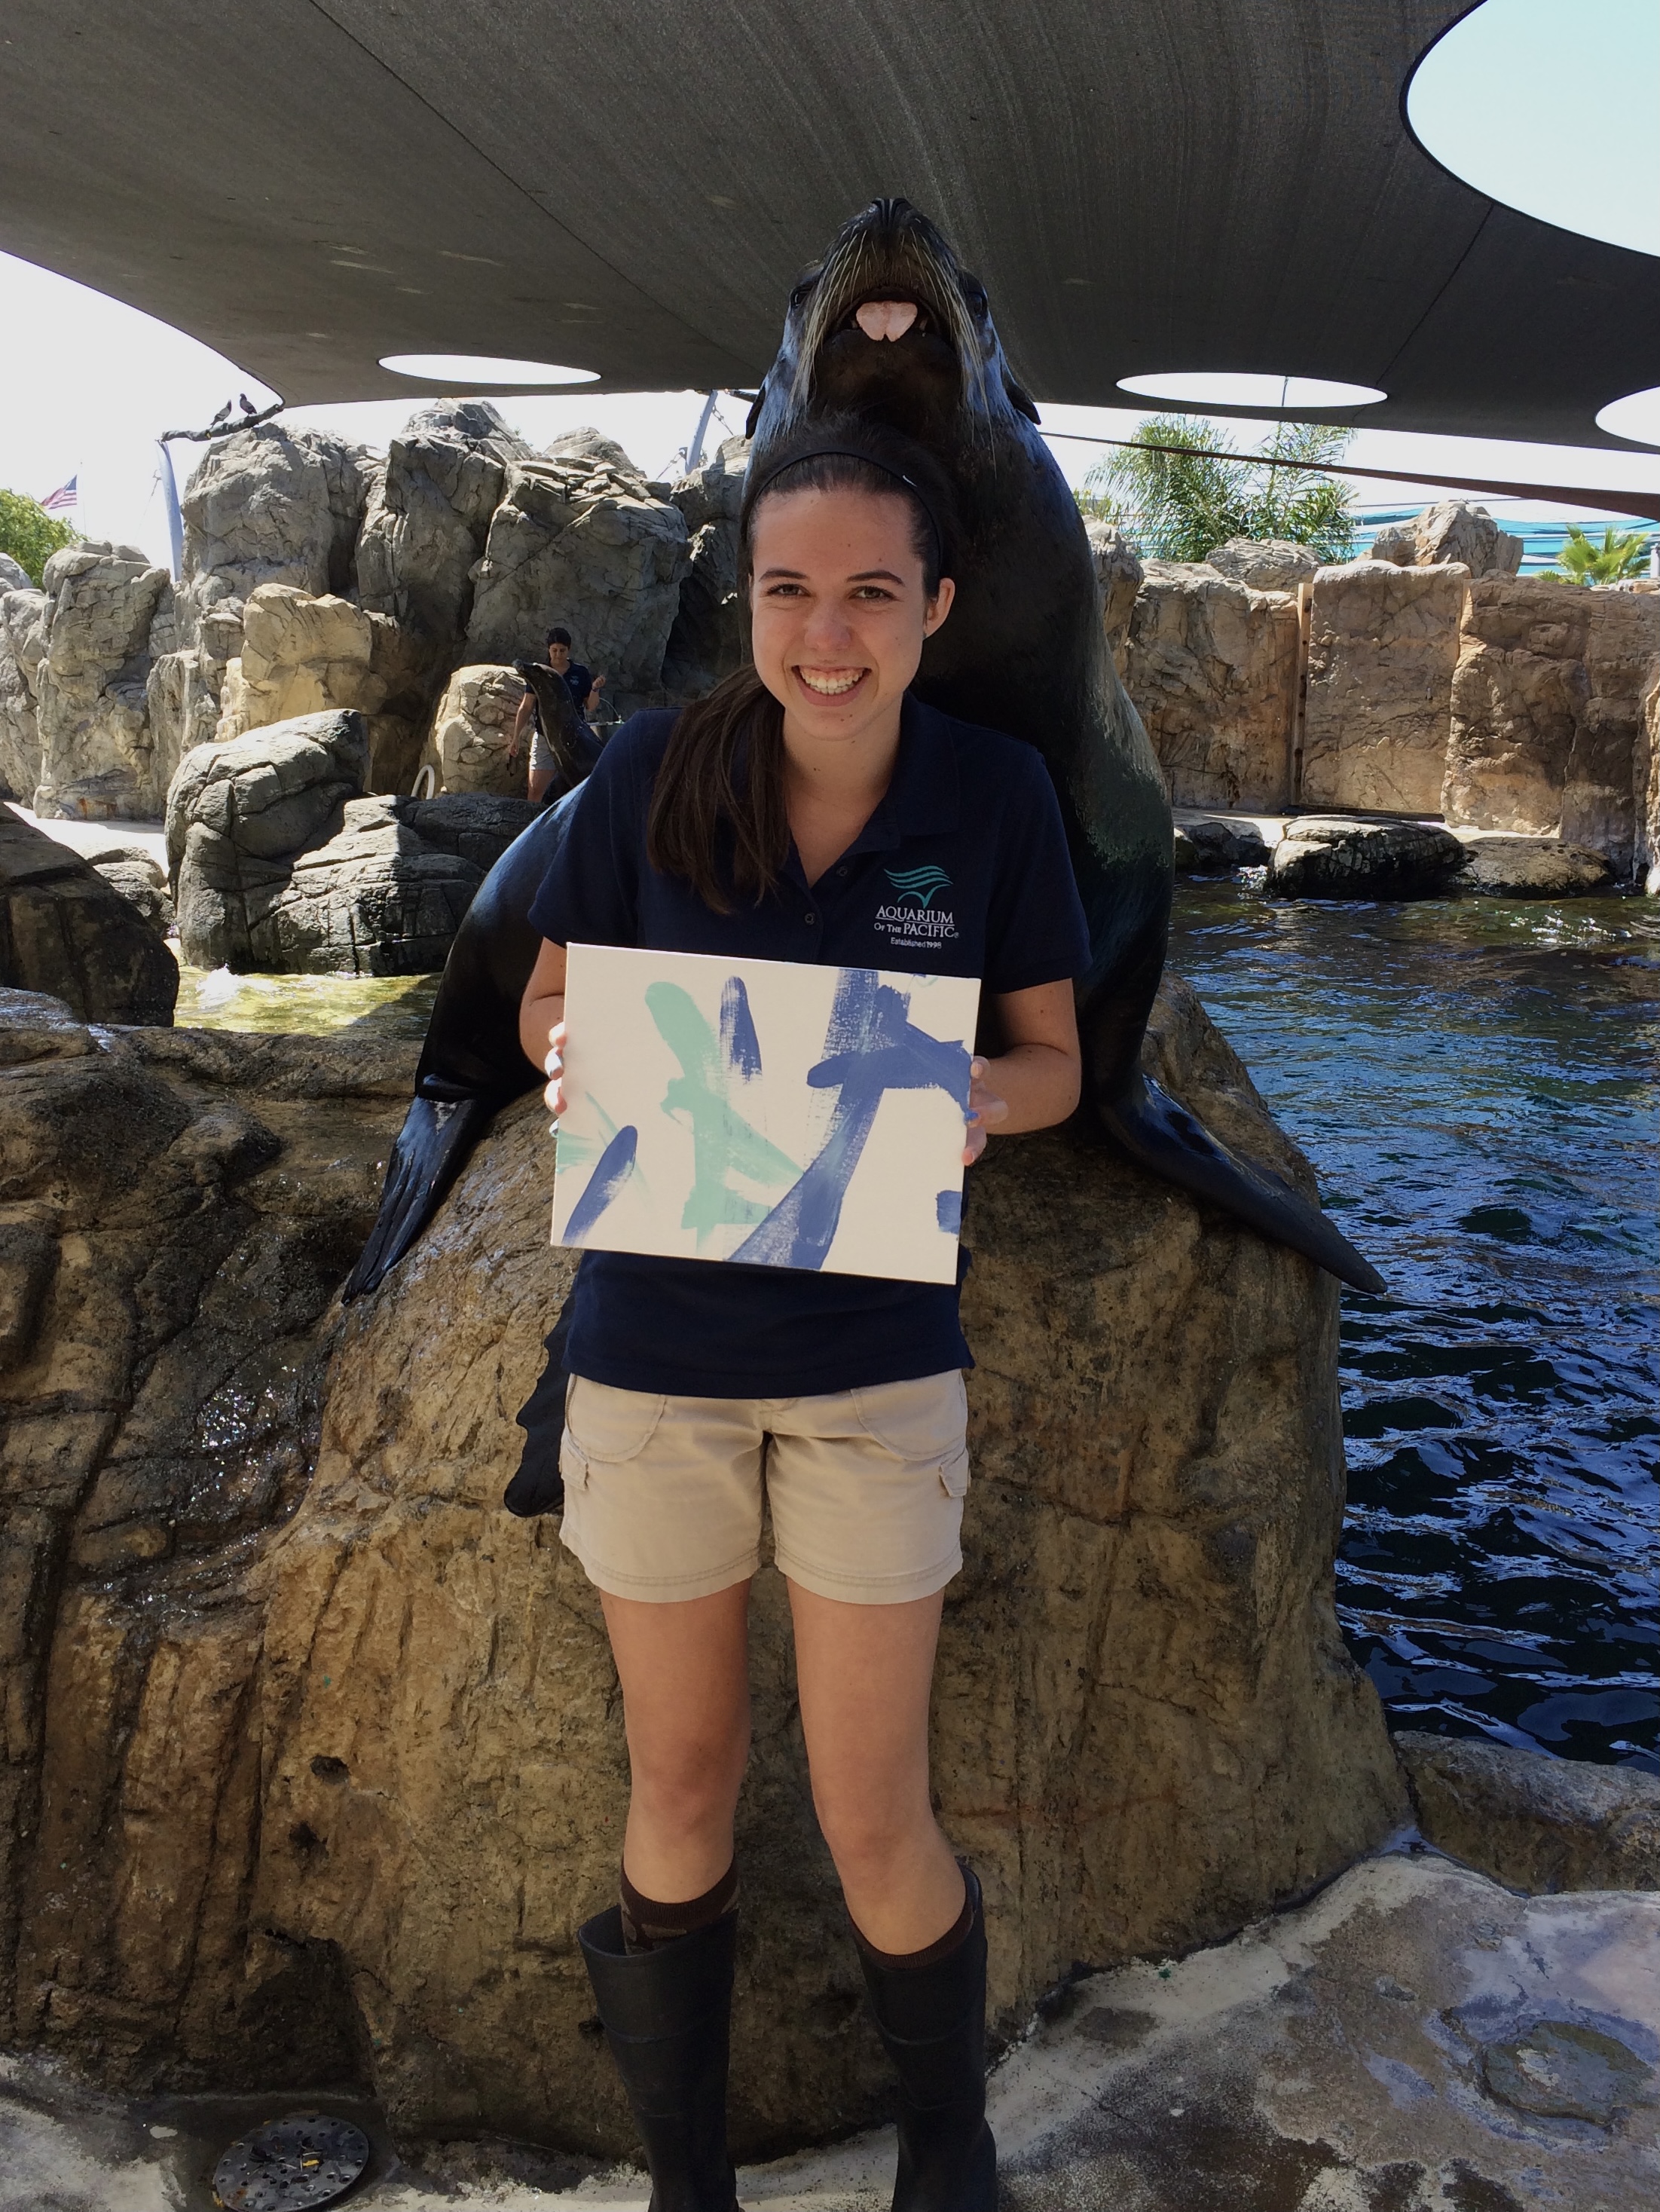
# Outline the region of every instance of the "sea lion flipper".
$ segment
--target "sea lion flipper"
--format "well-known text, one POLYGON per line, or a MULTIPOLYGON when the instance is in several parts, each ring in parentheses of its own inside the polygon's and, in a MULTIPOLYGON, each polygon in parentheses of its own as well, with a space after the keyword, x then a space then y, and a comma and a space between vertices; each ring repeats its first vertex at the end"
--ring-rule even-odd
POLYGON ((1197 1117, 1153 1080, 1139 1074, 1112 1100, 1097 1102, 1109 1132, 1136 1161, 1152 1172, 1228 1212, 1265 1237, 1297 1250, 1347 1284, 1375 1295, 1387 1291, 1384 1279, 1318 1207, 1275 1175, 1239 1158, 1206 1129, 1197 1117))
POLYGON ((373 1291, 423 1232, 500 1102, 474 1096, 440 1100, 417 1094, 412 1102, 390 1158, 379 1211, 373 1230, 342 1291, 342 1304, 373 1291))

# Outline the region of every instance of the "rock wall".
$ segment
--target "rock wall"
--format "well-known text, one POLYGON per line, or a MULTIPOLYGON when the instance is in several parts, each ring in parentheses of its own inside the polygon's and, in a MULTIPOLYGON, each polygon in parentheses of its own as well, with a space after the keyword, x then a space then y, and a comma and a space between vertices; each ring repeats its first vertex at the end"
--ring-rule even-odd
POLYGON ((1376 533, 1371 557, 1403 567, 1463 564, 1477 578, 1515 576, 1525 550, 1524 539, 1502 532, 1484 507, 1457 501, 1438 502, 1414 518, 1376 533))
POLYGON ((1644 703, 1660 669, 1660 597, 1595 591, 1534 578, 1476 581, 1470 587, 1453 684, 1442 809, 1450 824, 1549 834, 1603 852, 1624 874, 1633 865, 1647 799, 1644 703))
POLYGON ((40 751, 36 701, 39 664, 45 652, 45 621, 51 604, 45 593, 26 586, 0 592, 0 793, 30 806, 39 779, 40 751))
POLYGON ((1119 679, 1124 679, 1128 661, 1128 641, 1130 617, 1145 577, 1142 563, 1124 533, 1116 526, 1095 520, 1086 526, 1100 595, 1104 629, 1119 679))
POLYGON ((1660 664, 1657 665, 1642 702, 1643 717, 1641 732, 1634 751, 1633 785, 1637 798, 1638 834, 1635 866, 1650 896, 1660 894, 1660 664))
POLYGON ((153 567, 138 549, 87 540, 57 550, 45 563, 46 651, 39 666, 37 685, 40 771, 32 805, 42 816, 87 819, 156 815, 175 763, 158 750, 148 713, 148 641, 152 621, 171 585, 167 569, 153 567))
POLYGON ((1289 803, 1291 730, 1299 653, 1299 620, 1294 596, 1253 590, 1204 565, 1150 562, 1130 617, 1124 682, 1148 730, 1175 804, 1268 810, 1289 803))
MULTIPOLYGON (((573 1929, 614 1893, 627 1769, 598 1603, 548 1521, 512 1522, 498 1504, 570 1257, 546 1243, 546 1116, 533 1098, 503 1118, 412 1258, 343 1320, 324 1318, 330 1291, 365 1231, 414 1054, 378 1041, 138 1035, 104 1050, 64 1018, 0 1036, 0 1105, 25 1286, 6 1379, 9 1857, 4 1870, 6 2039, 52 2050, 124 2087, 263 2086, 366 2075, 403 2132, 512 2133, 615 2155, 632 2135, 592 2015, 573 1929)), ((992 2009, 1005 2034, 1071 1964, 1162 1955, 1219 1937, 1331 1875, 1397 1823, 1404 1803, 1374 1694, 1344 1653, 1332 1607, 1332 1559, 1344 1487, 1336 1376, 1336 1291, 1326 1278, 1110 1156, 1051 1135, 998 1144, 972 1180, 966 1325, 975 1346, 965 1572, 948 1594, 933 1732, 941 1817, 983 1874, 991 1914, 992 2009)), ((880 2110, 887 2084, 805 1784, 781 1583, 764 1569, 754 1598, 755 1752, 739 1819, 745 1885, 734 2076, 735 2133, 745 2153, 842 2130, 880 2110)), ((1311 1182, 1190 992, 1166 985, 1148 1064, 1245 1152, 1311 1182)))
POLYGON ((620 714, 660 700, 664 654, 688 563, 687 522, 677 507, 652 495, 637 473, 583 452, 520 463, 509 469, 502 504, 495 510, 478 572, 465 648, 468 662, 508 664, 519 658, 539 656, 546 628, 561 621, 573 634, 575 656, 607 678, 606 699, 620 714))
MULTIPOLYGON (((84 1021, 162 1025, 171 1024, 179 988, 179 968, 161 932, 142 915, 130 898, 72 851, 0 805, 0 986, 7 990, 52 994, 84 1021)), ((6 1292, 0 1290, 0 1332, 3 1332, 6 1292)), ((8 1176, 13 1163, 1 1152, 8 1176)))
POLYGON ((527 685, 512 667, 488 665, 462 666, 452 675, 436 710, 421 763, 433 768, 439 790, 448 792, 488 792, 523 798, 527 789, 529 744, 522 745, 515 760, 509 757, 513 725, 527 685))
POLYGON ((688 568, 680 589, 676 614, 664 650, 662 679, 664 688, 682 697, 700 698, 742 664, 747 653, 747 614, 740 597, 738 526, 749 446, 748 439, 734 438, 723 442, 713 459, 673 486, 669 498, 684 519, 688 533, 688 568))
POLYGON ((1300 796, 1303 805, 1433 815, 1439 813, 1446 763, 1453 678, 1469 570, 1456 564, 1403 567, 1377 559, 1318 568, 1312 586, 1300 796))

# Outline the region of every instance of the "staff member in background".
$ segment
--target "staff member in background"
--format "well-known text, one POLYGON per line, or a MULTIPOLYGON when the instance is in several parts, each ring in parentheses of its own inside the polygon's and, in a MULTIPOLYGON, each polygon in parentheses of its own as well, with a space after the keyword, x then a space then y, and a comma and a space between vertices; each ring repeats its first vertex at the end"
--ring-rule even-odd
MULTIPOLYGON (((510 766, 518 761, 528 732, 530 738, 527 794, 531 803, 538 804, 557 770, 557 762, 545 743, 533 693, 527 690, 517 712, 506 757, 510 766)), ((585 720, 589 709, 598 706, 605 675, 595 676, 586 665, 572 659, 572 635, 567 629, 558 625, 545 633, 546 664, 565 678, 579 717, 585 720)))
MULTIPOLYGON (((578 1931, 603 2022, 648 2154, 655 2212, 735 2212, 724 2106, 737 1892, 732 1824, 750 1741, 746 1623, 766 1498, 793 1613, 800 1707, 816 1810, 839 1875, 877 2025, 900 2079, 897 2212, 996 2212, 996 2150, 984 2116, 985 1936, 979 1883, 942 1834, 930 1802, 928 1715, 943 1589, 962 1566, 959 1533, 968 1472, 958 1286, 591 1251, 582 1257, 568 1345, 563 1539, 598 1589, 622 1690, 632 1781, 617 1905, 578 1931)), ((798 442, 748 495, 740 536, 755 661, 691 708, 638 714, 612 739, 584 785, 529 919, 544 939, 521 1006, 520 1039, 561 1113, 566 945, 576 941, 980 977, 997 1056, 972 1060, 965 1162, 978 1157, 988 1132, 1043 1129, 1073 1112, 1081 1085, 1072 984, 1089 951, 1053 786, 1033 748, 928 708, 908 694, 926 637, 947 618, 953 596, 944 526, 950 489, 917 448, 857 424, 798 442), (903 888, 922 869, 932 884, 925 935, 903 888)))

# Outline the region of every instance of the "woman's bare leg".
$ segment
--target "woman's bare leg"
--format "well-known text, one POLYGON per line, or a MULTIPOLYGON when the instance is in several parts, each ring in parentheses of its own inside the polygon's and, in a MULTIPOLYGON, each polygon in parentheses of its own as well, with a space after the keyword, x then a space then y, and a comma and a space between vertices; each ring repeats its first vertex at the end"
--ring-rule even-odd
POLYGON ((667 1903, 701 1897, 725 1875, 733 1857, 733 1819, 750 1741, 747 1638, 748 1585, 748 1581, 707 1597, 669 1603, 634 1601, 602 1594, 604 1614, 623 1693, 633 1785, 622 1855, 629 1881, 645 1896, 667 1903))
POLYGON ((906 1954, 923 1949, 949 1931, 964 1908, 964 1881, 930 1807, 928 1756, 930 1698, 942 1604, 941 1595, 900 1604, 855 1604, 822 1598, 791 1582, 800 1704, 816 1810, 855 1924, 869 1942, 882 1952, 906 1954))

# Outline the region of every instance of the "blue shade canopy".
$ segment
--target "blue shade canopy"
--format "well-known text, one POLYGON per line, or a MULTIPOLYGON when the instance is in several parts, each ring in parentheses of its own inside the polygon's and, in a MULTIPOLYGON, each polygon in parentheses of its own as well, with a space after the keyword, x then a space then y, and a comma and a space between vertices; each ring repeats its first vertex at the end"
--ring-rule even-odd
POLYGON ((771 361, 787 289, 843 218, 876 194, 905 194, 939 221, 988 285, 1013 362, 1039 399, 1124 405, 1120 379, 1182 368, 1330 379, 1387 394, 1363 410, 1297 410, 1373 427, 1618 446, 1595 420, 1607 401, 1652 383, 1660 349, 1660 261, 1504 208, 1448 173, 1409 133, 1402 99, 1417 59, 1463 10, 1442 0, 565 0, 557 9, 521 0, 9 0, 0 82, 0 246, 125 300, 211 343, 296 404, 409 394, 383 356, 434 353, 509 356, 596 370, 595 391, 753 386, 771 361))

